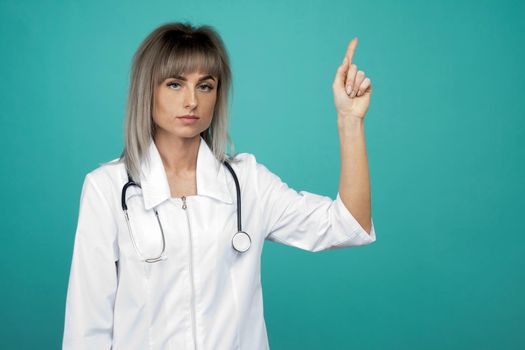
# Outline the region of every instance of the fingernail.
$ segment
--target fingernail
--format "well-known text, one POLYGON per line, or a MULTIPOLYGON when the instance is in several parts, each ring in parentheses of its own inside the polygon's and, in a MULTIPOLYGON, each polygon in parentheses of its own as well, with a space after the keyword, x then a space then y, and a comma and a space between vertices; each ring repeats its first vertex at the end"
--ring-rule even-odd
POLYGON ((351 97, 355 97, 357 92, 355 91, 353 91, 351 97))
POLYGON ((347 87, 347 94, 350 95, 352 91, 352 86, 350 85, 348 86, 347 87))

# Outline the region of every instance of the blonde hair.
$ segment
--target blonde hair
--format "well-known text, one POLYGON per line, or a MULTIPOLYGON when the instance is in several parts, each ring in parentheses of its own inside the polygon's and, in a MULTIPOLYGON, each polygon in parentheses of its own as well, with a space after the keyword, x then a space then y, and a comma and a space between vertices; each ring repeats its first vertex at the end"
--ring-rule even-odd
POLYGON ((135 182, 140 183, 141 163, 144 159, 149 165, 148 148, 156 127, 152 119, 155 87, 167 78, 187 72, 194 72, 199 70, 218 77, 217 96, 211 126, 200 134, 221 163, 226 160, 235 162, 234 146, 228 131, 229 108, 228 103, 232 79, 228 54, 218 33, 210 26, 206 25, 195 27, 189 23, 172 22, 164 24, 158 27, 145 38, 133 56, 128 97, 125 120, 125 144, 123 152, 118 160, 124 162, 128 172, 135 182), (229 156, 226 152, 227 142, 234 156, 229 156))

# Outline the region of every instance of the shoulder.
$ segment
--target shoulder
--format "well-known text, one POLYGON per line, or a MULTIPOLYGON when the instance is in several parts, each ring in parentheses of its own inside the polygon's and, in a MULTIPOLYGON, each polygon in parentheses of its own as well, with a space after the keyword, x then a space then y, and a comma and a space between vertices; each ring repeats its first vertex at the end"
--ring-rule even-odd
POLYGON ((89 171, 85 176, 84 183, 86 184, 90 184, 102 193, 104 193, 106 198, 110 198, 119 191, 126 179, 125 163, 117 158, 107 162, 101 163, 95 168, 89 171))
POLYGON ((255 176, 261 164, 258 161, 255 155, 247 152, 237 154, 233 157, 229 159, 229 162, 236 171, 238 170, 243 174, 247 176, 253 175, 255 176))
POLYGON ((243 152, 242 153, 238 153, 228 159, 230 164, 233 164, 239 167, 245 167, 251 163, 255 160, 255 156, 251 153, 243 152))
POLYGON ((253 180, 257 186, 263 185, 272 180, 275 176, 267 167, 264 162, 261 162, 254 154, 245 152, 237 154, 234 158, 238 162, 230 162, 235 171, 239 170, 245 177, 253 179, 253 180))

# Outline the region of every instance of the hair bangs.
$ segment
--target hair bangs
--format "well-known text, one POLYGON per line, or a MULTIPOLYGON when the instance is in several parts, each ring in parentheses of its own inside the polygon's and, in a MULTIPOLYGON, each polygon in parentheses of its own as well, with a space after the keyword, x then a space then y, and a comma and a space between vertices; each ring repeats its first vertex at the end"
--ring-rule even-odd
POLYGON ((162 50, 159 59, 159 64, 155 80, 158 85, 166 79, 179 75, 181 76, 188 73, 197 72, 201 72, 204 74, 210 74, 217 77, 220 83, 221 77, 221 73, 223 69, 220 57, 216 50, 210 45, 206 45, 206 42, 191 40, 179 40, 180 41, 168 42, 165 50, 162 50))

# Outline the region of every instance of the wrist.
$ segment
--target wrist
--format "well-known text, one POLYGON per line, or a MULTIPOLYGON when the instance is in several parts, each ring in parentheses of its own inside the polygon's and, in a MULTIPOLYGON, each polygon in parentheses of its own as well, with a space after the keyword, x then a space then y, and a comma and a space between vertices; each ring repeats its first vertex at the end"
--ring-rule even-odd
POLYGON ((358 130, 364 128, 364 118, 357 117, 349 115, 339 115, 338 113, 337 120, 337 124, 339 129, 348 130, 352 130, 356 129, 358 130))

